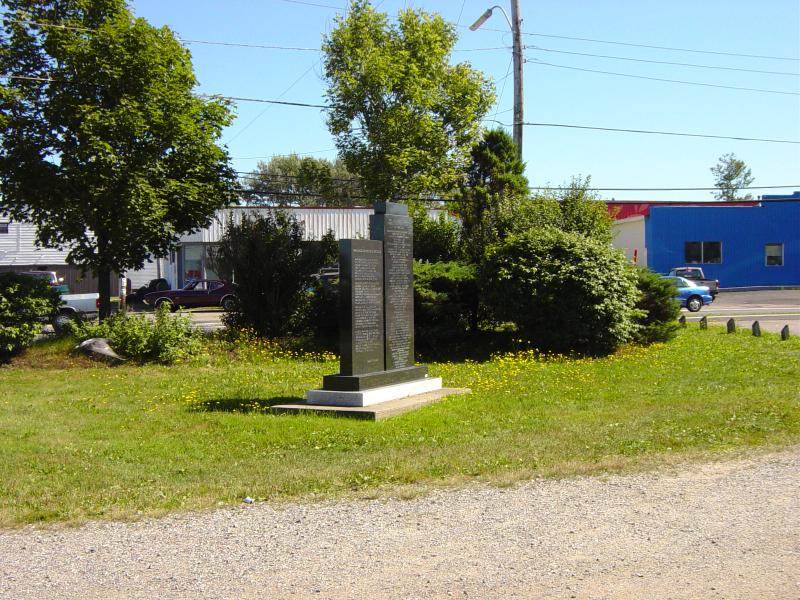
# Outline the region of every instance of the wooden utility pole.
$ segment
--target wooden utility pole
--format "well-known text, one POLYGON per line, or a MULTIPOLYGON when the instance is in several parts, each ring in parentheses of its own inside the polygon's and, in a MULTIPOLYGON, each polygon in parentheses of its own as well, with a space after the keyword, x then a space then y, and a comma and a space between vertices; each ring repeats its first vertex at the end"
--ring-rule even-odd
POLYGON ((514 96, 514 106, 513 113, 514 117, 513 128, 513 138, 517 148, 519 158, 522 159, 523 130, 523 67, 524 63, 521 36, 521 22, 519 8, 519 0, 511 0, 511 21, 513 41, 514 96))
POLYGON ((500 9, 511 28, 513 40, 514 94, 514 106, 513 139, 517 147, 518 158, 522 159, 523 128, 523 67, 524 63, 521 36, 521 21, 519 9, 519 0, 511 0, 511 19, 501 5, 495 5, 486 10, 469 28, 472 31, 476 31, 491 17, 495 8, 500 9))

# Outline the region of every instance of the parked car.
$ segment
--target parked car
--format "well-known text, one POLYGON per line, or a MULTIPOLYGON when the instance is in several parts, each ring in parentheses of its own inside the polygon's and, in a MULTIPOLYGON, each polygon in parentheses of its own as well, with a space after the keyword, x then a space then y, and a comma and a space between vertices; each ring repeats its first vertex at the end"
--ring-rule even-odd
POLYGON ((143 303, 144 296, 152 292, 165 291, 170 289, 169 283, 165 278, 151 279, 146 285, 140 287, 126 296, 126 304, 129 305, 143 303))
POLYGON ((190 282, 181 289, 175 290, 156 291, 144 295, 143 302, 148 305, 156 307, 166 303, 174 310, 180 307, 190 308, 199 307, 213 307, 220 306, 226 310, 230 310, 235 306, 236 300, 235 290, 232 284, 218 280, 201 279, 190 282))
POLYGON ((686 308, 691 312, 697 312, 705 305, 710 304, 715 300, 707 286, 700 286, 685 278, 681 277, 666 276, 664 278, 674 283, 676 287, 676 299, 679 301, 682 308, 686 308))
POLYGON ((681 277, 689 280, 698 285, 708 287, 712 296, 716 297, 719 287, 719 280, 706 278, 702 268, 696 267, 677 267, 670 270, 667 276, 676 277, 681 277))

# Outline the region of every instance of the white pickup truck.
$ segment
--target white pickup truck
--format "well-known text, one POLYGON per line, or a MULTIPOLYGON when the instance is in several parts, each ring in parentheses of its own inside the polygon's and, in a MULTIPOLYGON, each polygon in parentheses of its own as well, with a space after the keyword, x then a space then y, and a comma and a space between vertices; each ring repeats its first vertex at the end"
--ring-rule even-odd
POLYGON ((52 324, 55 330, 59 331, 63 328, 67 321, 86 316, 92 316, 98 312, 99 293, 70 294, 67 286, 63 284, 63 278, 59 278, 54 271, 28 271, 20 274, 47 281, 50 286, 59 292, 62 302, 52 320, 52 324))
POLYGON ((58 331, 63 328, 67 321, 86 316, 92 316, 98 312, 99 293, 85 293, 83 294, 61 294, 62 303, 53 319, 53 326, 58 331))

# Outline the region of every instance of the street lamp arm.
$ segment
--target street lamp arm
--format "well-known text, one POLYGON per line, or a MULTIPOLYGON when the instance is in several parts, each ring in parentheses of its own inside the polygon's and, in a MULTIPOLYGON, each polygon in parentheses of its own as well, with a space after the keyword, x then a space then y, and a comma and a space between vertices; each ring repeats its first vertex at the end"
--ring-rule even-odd
POLYGON ((470 30, 474 31, 481 27, 492 15, 494 9, 499 9, 503 14, 509 26, 509 28, 513 30, 513 26, 511 20, 506 12, 501 5, 494 5, 486 10, 469 28, 470 30))

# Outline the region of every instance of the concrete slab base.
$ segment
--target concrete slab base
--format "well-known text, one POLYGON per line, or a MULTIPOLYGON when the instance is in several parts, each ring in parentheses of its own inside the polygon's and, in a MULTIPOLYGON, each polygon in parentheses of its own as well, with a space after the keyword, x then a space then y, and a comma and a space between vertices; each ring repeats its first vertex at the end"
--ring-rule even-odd
POLYGON ((271 411, 278 414, 283 413, 330 415, 377 421, 417 409, 423 406, 437 402, 448 396, 471 393, 469 388, 440 388, 435 390, 380 403, 367 406, 346 406, 312 405, 305 402, 294 404, 276 405, 271 407, 271 411))
POLYGON ((412 381, 377 387, 364 390, 352 391, 321 389, 309 390, 306 394, 305 399, 307 404, 316 405, 345 406, 362 407, 394 400, 436 390, 442 387, 442 378, 423 377, 412 381))

